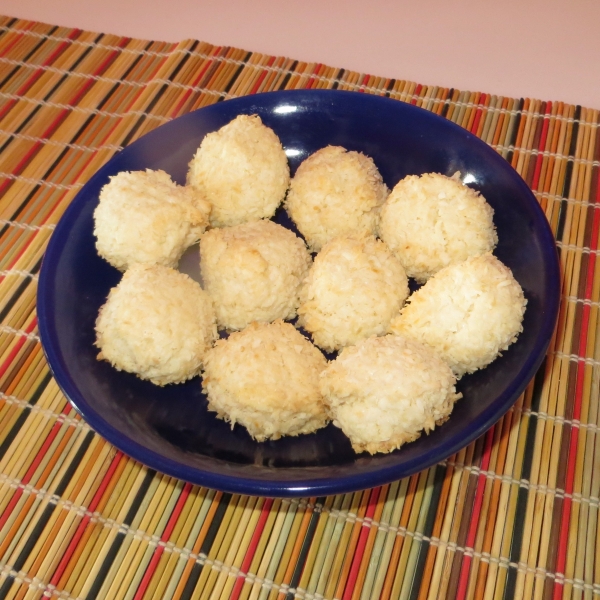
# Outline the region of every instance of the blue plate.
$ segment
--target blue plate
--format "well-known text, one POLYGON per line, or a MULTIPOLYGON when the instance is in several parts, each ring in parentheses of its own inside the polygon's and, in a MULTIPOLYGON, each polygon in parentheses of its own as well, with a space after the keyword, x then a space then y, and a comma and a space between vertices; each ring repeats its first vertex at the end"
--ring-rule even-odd
MULTIPOLYGON (((186 115, 156 129, 120 152, 85 185, 59 222, 46 251, 40 276, 37 305, 42 343, 53 374, 69 400, 97 432, 127 454, 157 470, 188 481, 224 491, 267 496, 316 496, 353 491, 390 482, 436 464, 480 436, 509 409, 541 365, 554 328, 559 306, 559 269, 553 236, 544 215, 530 189, 506 161, 476 137, 441 117, 398 101, 352 92, 311 90, 267 93, 219 103, 186 115), (99 309, 121 274, 97 255, 93 233, 93 215, 101 187, 117 172, 150 168, 166 170, 178 182, 184 184, 188 163, 205 135, 229 122, 239 114, 256 114, 278 134, 289 158, 292 173, 306 156, 331 143, 371 155, 390 189, 406 175, 433 171, 451 175, 458 170, 469 184, 482 192, 494 209, 499 242, 495 255, 512 269, 528 300, 523 333, 505 354, 486 369, 461 379, 458 388, 465 396, 457 404, 449 421, 428 435, 388 455, 356 455, 343 433, 332 425, 313 434, 256 444, 242 427, 232 429, 208 410, 199 377, 184 384, 160 388, 96 360, 94 324, 99 309)), ((284 211, 280 209, 275 220, 291 228, 284 211)))

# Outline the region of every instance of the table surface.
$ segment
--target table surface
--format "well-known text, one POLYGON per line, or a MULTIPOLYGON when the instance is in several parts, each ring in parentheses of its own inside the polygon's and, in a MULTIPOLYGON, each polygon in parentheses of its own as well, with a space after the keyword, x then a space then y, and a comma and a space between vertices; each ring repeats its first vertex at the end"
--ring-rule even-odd
POLYGON ((55 24, 146 39, 178 42, 187 38, 311 62, 318 62, 367 74, 411 80, 427 85, 436 85, 513 97, 525 97, 578 104, 591 108, 600 108, 600 34, 600 2, 594 0, 440 0, 406 1, 372 0, 362 3, 345 0, 252 0, 127 0, 53 0, 47 3, 36 0, 0 0, 0 13, 55 24))

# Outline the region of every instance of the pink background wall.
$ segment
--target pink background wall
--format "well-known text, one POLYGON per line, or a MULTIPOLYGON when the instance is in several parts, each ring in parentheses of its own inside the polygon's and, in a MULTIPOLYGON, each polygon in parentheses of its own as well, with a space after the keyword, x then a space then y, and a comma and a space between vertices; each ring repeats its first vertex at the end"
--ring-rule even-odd
POLYGON ((474 91, 480 91, 514 97, 523 96, 547 100, 558 100, 600 109, 600 0, 361 0, 144 0, 0 0, 0 13, 52 23, 155 40, 176 41, 189 38, 308 61, 320 62, 361 72, 474 91))

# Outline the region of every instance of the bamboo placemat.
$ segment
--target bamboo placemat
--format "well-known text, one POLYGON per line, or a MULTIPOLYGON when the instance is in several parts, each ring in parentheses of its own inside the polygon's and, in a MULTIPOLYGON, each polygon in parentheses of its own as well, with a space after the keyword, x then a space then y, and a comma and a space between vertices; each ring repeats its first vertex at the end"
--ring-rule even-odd
POLYGON ((554 102, 500 97, 394 80, 189 40, 176 44, 144 41, 0 17, 0 483, 0 598, 211 598, 259 599, 482 598, 590 598, 600 596, 600 561, 598 528, 600 439, 598 310, 600 306, 600 263, 597 259, 600 212, 600 133, 598 111, 554 102), (193 486, 155 472, 126 457, 94 433, 68 403, 49 373, 37 333, 35 294, 41 259, 51 231, 81 185, 119 149, 162 123, 194 109, 228 98, 264 91, 298 88, 340 88, 387 96, 437 112, 478 135, 509 161, 533 189, 556 235, 563 275, 562 301, 557 332, 541 370, 511 411, 481 438, 445 462, 412 477, 379 488, 334 497, 279 500, 232 495, 193 486))

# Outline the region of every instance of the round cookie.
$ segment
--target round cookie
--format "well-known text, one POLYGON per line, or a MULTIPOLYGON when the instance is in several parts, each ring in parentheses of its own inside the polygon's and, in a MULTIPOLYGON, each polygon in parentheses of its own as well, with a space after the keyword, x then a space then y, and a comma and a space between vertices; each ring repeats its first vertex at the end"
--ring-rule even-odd
POLYGON ((408 302, 391 324, 392 331, 430 345, 447 362, 458 377, 485 367, 512 344, 522 330, 523 317, 527 301, 520 286, 509 269, 494 256, 488 253, 442 269, 421 288, 409 297, 408 302))
POLYGON ((393 189, 382 208, 378 234, 388 245, 403 265, 408 275, 423 283, 443 267, 492 250, 498 241, 493 221, 493 209, 479 193, 461 182, 457 174, 451 178, 435 173, 428 173, 421 176, 411 175, 400 181, 393 189))
POLYGON ((382 335, 388 332, 391 319, 397 314, 409 292, 407 277, 401 264, 392 254, 384 243, 371 236, 356 236, 338 237, 326 244, 317 256, 301 289, 298 325, 310 332, 316 345, 329 352, 357 342, 372 335, 382 335))
POLYGON ((448 366, 432 349, 415 341, 392 335, 373 337, 343 349, 337 359, 331 362, 321 375, 320 388, 334 424, 342 429, 351 442, 355 452, 388 453, 418 438, 422 431, 429 432, 447 419, 460 395, 455 390, 455 378, 448 366))
POLYGON ((107 301, 100 310, 96 323, 96 346, 101 350, 97 358, 107 360, 117 369, 133 373, 158 385, 183 382, 200 373, 206 351, 212 344, 217 334, 214 312, 210 298, 197 283, 186 275, 164 266, 135 264, 125 273, 120 283, 110 291, 107 301))
POLYGON ((217 131, 206 135, 190 164, 187 179, 188 184, 205 196, 212 206, 210 220, 212 227, 223 227, 271 217, 283 199, 289 184, 289 168, 286 155, 280 142, 273 130, 265 126, 258 115, 241 115, 217 131))
POLYGON ((312 261, 303 241, 289 230, 271 221, 262 220, 232 227, 211 230, 203 236, 200 246, 200 266, 204 286, 213 299, 219 327, 232 330, 241 329, 254 321, 267 322, 295 317, 299 301, 299 289, 312 261))
POLYGON ((216 411, 219 417, 229 421, 233 427, 237 423, 243 425, 254 439, 261 441, 312 432, 324 426, 328 420, 319 389, 319 375, 327 363, 323 355, 290 324, 278 320, 271 324, 253 323, 242 331, 233 333, 226 339, 220 339, 206 355, 203 388, 208 397, 210 410, 216 411))
POLYGON ((380 208, 389 193, 371 157, 336 146, 328 146, 309 156, 299 167, 290 185, 290 189, 285 202, 286 210, 306 240, 311 251, 318 251, 329 241, 336 237, 356 232, 367 234, 376 234, 380 208))
POLYGON ((115 267, 123 271, 135 263, 158 264, 175 267, 184 251, 198 241, 208 225, 210 206, 198 193, 189 188, 176 185, 165 171, 147 171, 122 172, 110 178, 110 182, 101 189, 99 203, 94 212, 94 234, 97 238, 96 245, 99 254, 115 267))

